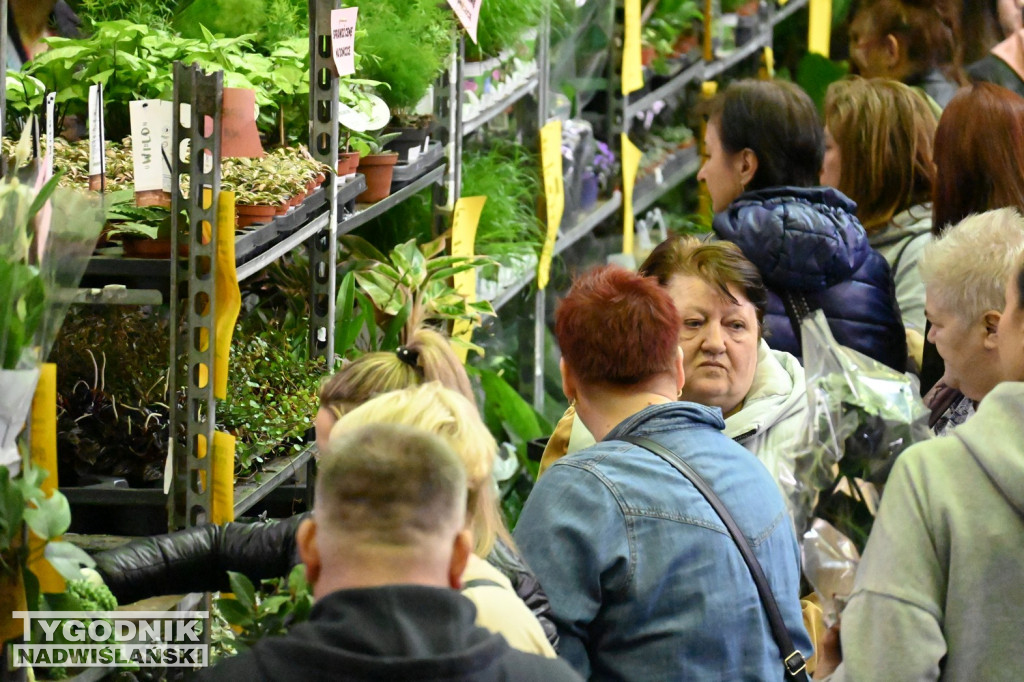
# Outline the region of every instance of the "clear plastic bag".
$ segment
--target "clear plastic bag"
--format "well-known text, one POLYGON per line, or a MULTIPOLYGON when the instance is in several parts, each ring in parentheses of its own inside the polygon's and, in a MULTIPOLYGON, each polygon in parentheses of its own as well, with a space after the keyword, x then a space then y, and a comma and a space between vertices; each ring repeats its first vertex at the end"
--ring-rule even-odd
POLYGON ((858 550, 849 539, 824 520, 816 519, 811 528, 803 535, 803 573, 817 594, 822 608, 825 625, 831 627, 836 621, 852 591, 856 570, 860 557, 858 550))
POLYGON ((818 310, 801 324, 803 357, 810 408, 805 432, 808 438, 797 461, 795 495, 804 496, 802 507, 815 508, 816 515, 832 523, 862 550, 872 523, 874 510, 868 484, 880 491, 898 454, 911 445, 932 437, 927 423, 929 412, 918 396, 918 383, 915 377, 899 373, 860 353, 841 345, 834 339, 823 312, 818 310))

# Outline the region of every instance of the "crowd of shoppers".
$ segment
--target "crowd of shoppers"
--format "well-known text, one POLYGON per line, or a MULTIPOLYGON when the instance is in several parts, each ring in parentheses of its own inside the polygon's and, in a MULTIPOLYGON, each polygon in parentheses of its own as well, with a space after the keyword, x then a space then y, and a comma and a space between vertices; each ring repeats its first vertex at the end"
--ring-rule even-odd
POLYGON ((610 265, 579 273, 555 313, 562 385, 569 406, 545 452, 538 479, 512 535, 503 521, 493 477, 497 445, 480 418, 470 379, 442 333, 416 329, 397 352, 366 353, 324 382, 314 423, 320 456, 314 511, 279 522, 207 526, 138 541, 97 556, 97 570, 123 602, 161 593, 227 589, 226 570, 241 571, 254 580, 280 576, 302 561, 318 601, 309 622, 205 672, 209 679, 325 679, 342 670, 352 679, 483 680, 648 680, 801 679, 815 653, 815 677, 839 680, 1021 679, 1024 651, 1015 645, 1021 631, 1024 593, 1017 584, 1024 543, 1024 454, 1018 426, 1024 400, 1024 97, 1024 39, 1019 6, 1002 42, 965 72, 959 36, 964 15, 956 5, 915 0, 862 0, 852 9, 851 60, 858 73, 829 87, 821 117, 807 94, 789 83, 734 81, 704 105, 706 158, 700 172, 715 211, 710 238, 672 237, 656 247, 637 272, 610 265), (801 600, 801 539, 815 510, 808 495, 789 496, 810 463, 798 455, 814 425, 802 358, 801 321, 820 309, 836 341, 898 372, 920 373, 935 437, 901 452, 887 480, 847 606, 832 631, 812 642, 801 600))

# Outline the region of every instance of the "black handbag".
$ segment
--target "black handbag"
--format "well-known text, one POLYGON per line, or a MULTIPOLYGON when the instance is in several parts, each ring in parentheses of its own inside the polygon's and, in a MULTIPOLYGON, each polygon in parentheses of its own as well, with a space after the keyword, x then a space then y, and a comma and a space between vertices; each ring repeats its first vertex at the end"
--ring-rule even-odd
POLYGON ((702 495, 716 512, 726 527, 739 550, 750 572, 769 621, 771 630, 784 666, 786 680, 808 681, 805 657, 795 647, 783 620, 780 610, 762 569, 747 540, 724 504, 700 475, 673 451, 650 439, 642 437, 622 437, 617 439, 642 447, 659 456, 680 472, 702 495))

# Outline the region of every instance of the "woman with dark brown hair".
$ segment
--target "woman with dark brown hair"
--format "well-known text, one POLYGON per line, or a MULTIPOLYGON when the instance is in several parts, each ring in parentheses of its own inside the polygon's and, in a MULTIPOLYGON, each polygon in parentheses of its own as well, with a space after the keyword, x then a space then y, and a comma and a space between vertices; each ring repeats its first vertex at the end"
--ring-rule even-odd
POLYGON ((867 77, 891 78, 921 89, 941 108, 947 104, 963 81, 959 18, 944 2, 933 0, 861 0, 853 9, 849 32, 850 58, 855 73, 867 77))

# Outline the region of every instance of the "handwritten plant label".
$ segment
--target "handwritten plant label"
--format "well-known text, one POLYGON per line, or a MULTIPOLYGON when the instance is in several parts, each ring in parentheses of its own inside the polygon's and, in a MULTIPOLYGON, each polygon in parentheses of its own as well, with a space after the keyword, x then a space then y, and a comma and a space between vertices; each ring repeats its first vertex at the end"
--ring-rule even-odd
POLYGON ((467 32, 473 42, 477 44, 477 28, 480 11, 483 0, 448 0, 448 4, 451 6, 460 22, 467 32))
POLYGON ((89 153, 89 188, 94 191, 103 189, 106 166, 105 157, 104 125, 103 114, 104 105, 103 100, 103 84, 95 84, 89 87, 88 106, 89 153))
POLYGON ((136 201, 137 206, 170 206, 171 176, 170 164, 172 140, 173 102, 150 99, 129 102, 136 201))
POLYGON ((355 65, 354 61, 355 53, 355 35, 358 7, 334 9, 331 12, 331 29, 333 61, 338 75, 343 77, 355 73, 355 65))

